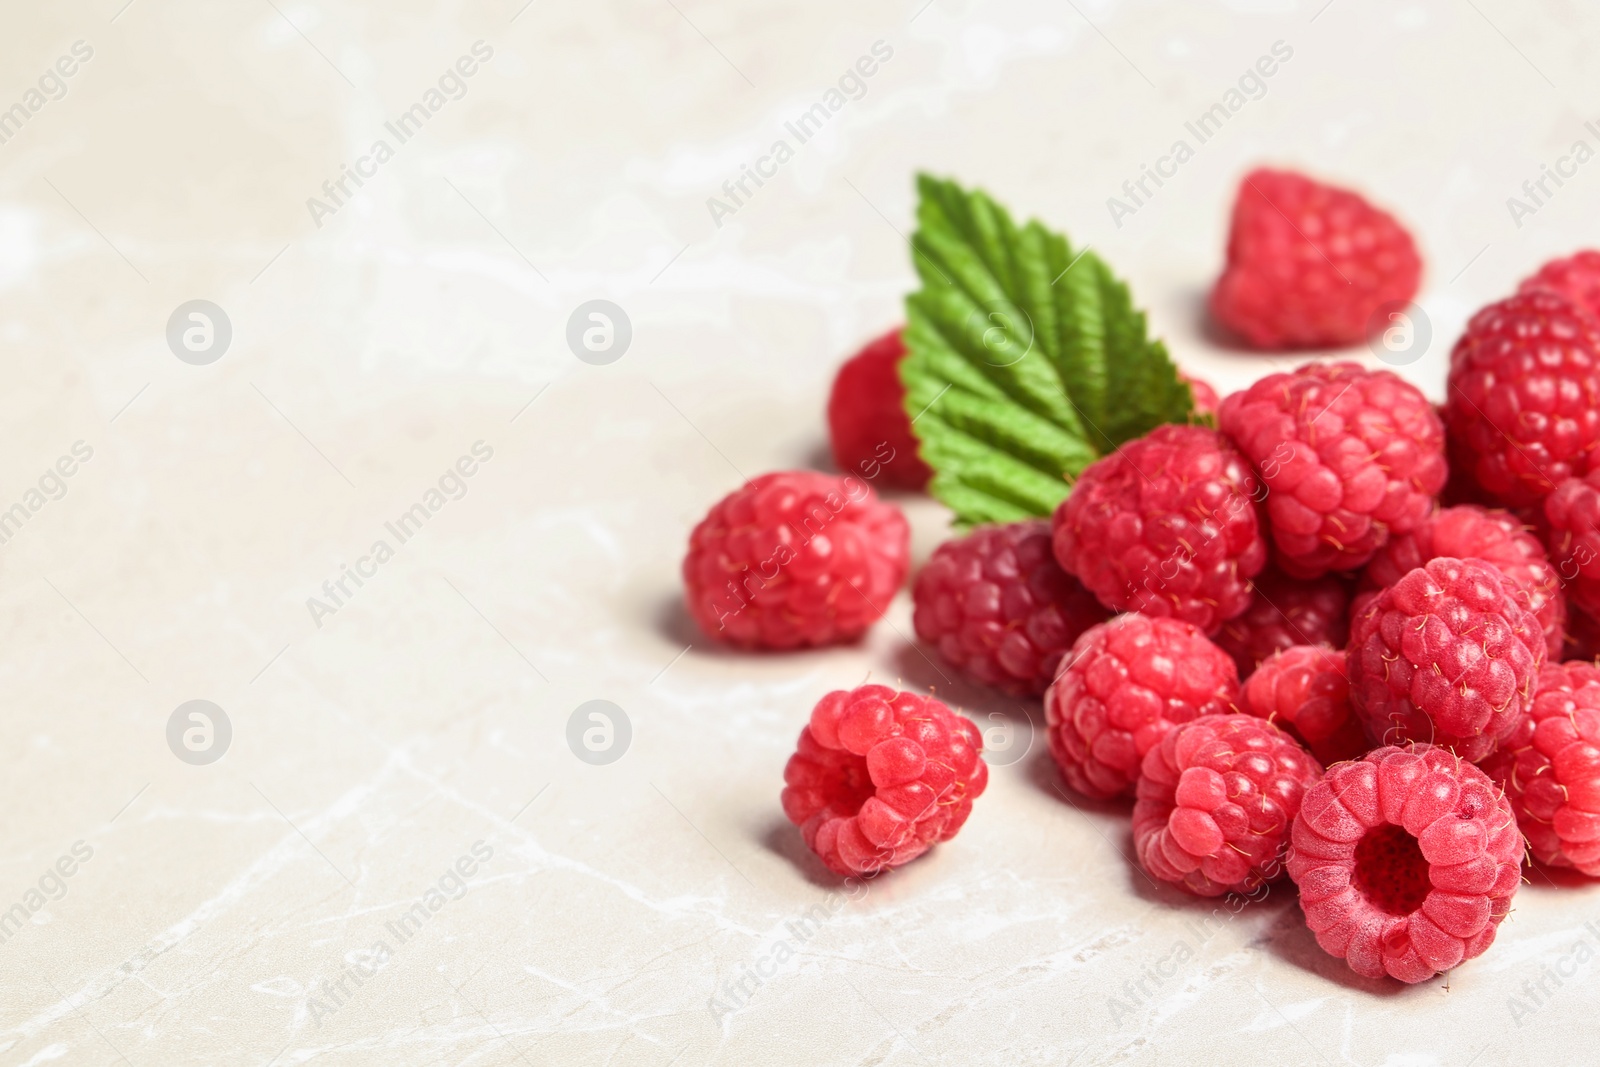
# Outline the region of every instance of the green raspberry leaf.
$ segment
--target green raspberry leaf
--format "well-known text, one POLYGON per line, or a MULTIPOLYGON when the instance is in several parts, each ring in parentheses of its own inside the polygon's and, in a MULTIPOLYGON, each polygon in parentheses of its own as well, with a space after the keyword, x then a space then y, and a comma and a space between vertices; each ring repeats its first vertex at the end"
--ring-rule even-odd
POLYGON ((1195 421, 1192 395, 1160 341, 1148 339, 1144 314, 1133 307, 1127 287, 1088 248, 1074 254, 1066 238, 1031 220, 1019 229, 1008 213, 983 192, 919 174, 918 227, 912 239, 913 259, 923 287, 907 297, 906 355, 899 370, 907 391, 906 404, 924 459, 935 472, 929 491, 951 508, 962 525, 1048 516, 1069 491, 1070 483, 1090 462, 1163 423, 1195 421))

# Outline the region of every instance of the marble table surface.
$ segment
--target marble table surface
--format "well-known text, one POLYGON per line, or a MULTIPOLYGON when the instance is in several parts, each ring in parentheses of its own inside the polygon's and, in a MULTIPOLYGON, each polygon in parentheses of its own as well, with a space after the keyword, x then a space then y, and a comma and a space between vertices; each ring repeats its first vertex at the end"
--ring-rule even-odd
MULTIPOLYGON (((0 1064, 385 1064, 1334 1064, 1485 1067, 1558 1059, 1592 1039, 1600 890, 1533 875, 1489 954, 1411 989, 1358 979, 1315 946, 1286 887, 1236 911, 1153 887, 1129 862, 1126 810, 1064 798, 1026 707, 940 676, 911 642, 907 593, 860 645, 779 657, 718 650, 682 612, 677 569, 690 525, 747 475, 826 462, 821 408, 836 363, 902 315, 917 169, 959 177, 1090 245, 1124 275, 1179 363, 1227 391, 1292 361, 1240 354, 1214 339, 1201 315, 1238 176, 1256 162, 1283 162, 1361 187, 1410 222, 1424 250, 1431 345, 1402 372, 1438 398, 1450 346, 1469 314, 1550 256, 1599 239, 1595 126, 1597 14, 1572 0, 1233 0, 1192 4, 1106 0, 530 0, 244 0, 72 0, 8 8, 0 41, 0 418, 0 1064), (982 722, 1012 726, 1017 740, 959 838, 861 891, 845 892, 805 851, 777 806, 782 767, 812 703, 867 676, 938 691, 982 722), (627 315, 605 358, 575 356, 568 322, 594 299, 627 315), (595 700, 612 709, 610 762, 579 758, 595 700), (1186 138, 1193 152, 1134 203, 1124 190, 1186 138), (789 127, 833 90, 844 98, 801 139, 789 127), (1221 103, 1227 113, 1201 142, 1187 129, 1221 103)), ((941 505, 905 498, 918 562, 948 533, 941 505)))

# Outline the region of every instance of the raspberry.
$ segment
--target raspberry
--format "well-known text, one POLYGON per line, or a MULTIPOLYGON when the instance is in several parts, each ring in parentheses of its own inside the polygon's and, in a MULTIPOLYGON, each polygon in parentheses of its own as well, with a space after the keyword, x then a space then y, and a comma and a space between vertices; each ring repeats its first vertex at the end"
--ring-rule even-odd
POLYGON ((1569 257, 1549 261, 1519 285, 1518 294, 1539 291, 1551 292, 1564 296, 1578 309, 1593 318, 1600 320, 1600 251, 1582 250, 1569 257))
POLYGON ((1304 793, 1320 779, 1323 769, 1296 741, 1274 725, 1249 715, 1230 714, 1203 717, 1171 728, 1143 759, 1133 816, 1134 844, 1141 866, 1153 877, 1178 884, 1198 896, 1218 896, 1228 892, 1249 893, 1282 875, 1284 850, 1304 793))
POLYGON ((906 351, 899 327, 877 338, 841 366, 832 386, 827 411, 834 460, 841 470, 896 487, 917 490, 925 488, 933 472, 921 459, 905 405, 905 389, 898 373, 899 364, 906 351))
POLYGON ((1329 575, 1306 581, 1291 579, 1271 565, 1254 580, 1252 601, 1244 613, 1224 623, 1213 640, 1234 658, 1241 678, 1247 678, 1267 656, 1299 644, 1343 649, 1348 637, 1350 584, 1341 576, 1329 575))
POLYGON ((1536 290, 1492 304, 1476 312, 1452 351, 1444 417, 1449 433, 1452 467, 1476 484, 1486 501, 1512 506, 1534 503, 1549 494, 1564 478, 1585 474, 1600 439, 1600 324, 1590 321, 1563 297, 1536 290))
POLYGON ((851 691, 833 691, 818 701, 786 767, 782 804, 786 817, 800 828, 804 841, 830 869, 842 875, 871 874, 909 862, 957 833, 987 782, 987 766, 981 759, 982 739, 977 727, 936 699, 877 685, 865 685, 851 691))
POLYGON ((1382 590, 1353 621, 1347 664, 1352 704, 1371 737, 1383 743, 1426 741, 1449 747, 1465 759, 1479 761, 1516 728, 1531 702, 1533 686, 1547 654, 1539 621, 1520 602, 1519 589, 1490 563, 1439 556, 1382 590))
POLYGON ((1141 760, 1172 726, 1201 716, 1231 712, 1238 695, 1237 673, 1231 659, 1191 624, 1168 618, 1125 614, 1086 630, 1075 643, 1065 668, 1047 692, 1044 700, 1049 748, 1070 786, 1081 795, 1097 798, 1132 795, 1141 760))
POLYGON ((915 581, 913 622, 919 638, 935 645, 944 660, 979 681, 1018 696, 1039 696, 1049 687, 1061 659, 1082 631, 1108 617, 1105 608, 1074 578, 1060 568, 1052 554, 1049 522, 1041 519, 978 527, 968 536, 941 544, 915 581))
POLYGON ((738 646, 782 649, 847 642, 858 637, 878 619, 907 574, 909 528, 898 508, 879 502, 871 488, 858 479, 795 470, 758 476, 717 503, 693 530, 683 568, 688 608, 706 634, 738 646))
POLYGON ((1052 518, 1055 557, 1109 608, 1177 618, 1210 632, 1248 607, 1251 593, 1249 580, 1265 566, 1266 548, 1254 495, 1258 486, 1245 458, 1217 432, 1206 427, 1167 424, 1086 467, 1052 518))
POLYGON ((1600 669, 1591 663, 1548 664, 1539 676, 1532 708, 1517 730, 1481 768, 1504 788, 1534 857, 1542 863, 1576 868, 1588 876, 1600 876, 1600 669))
POLYGON ((1559 578, 1540 541, 1511 513, 1470 505, 1461 505, 1440 510, 1410 532, 1392 537, 1371 559, 1362 577, 1362 590, 1375 590, 1395 583, 1408 572, 1436 557, 1473 558, 1492 563, 1520 588, 1523 606, 1534 613, 1540 622, 1550 659, 1560 657, 1566 624, 1566 605, 1559 578))
POLYGON ((1350 570, 1363 565, 1390 534, 1410 531, 1427 516, 1447 477, 1443 429, 1437 414, 1418 390, 1388 371, 1366 371, 1353 362, 1307 364, 1292 372, 1269 375, 1222 401, 1219 424, 1254 464, 1269 489, 1266 505, 1280 566, 1293 577, 1313 578, 1329 571, 1350 570))
POLYGON ((1225 269, 1209 299, 1214 318, 1239 334, 1253 347, 1270 350, 1347 346, 1364 340, 1370 317, 1386 301, 1410 301, 1418 289, 1421 264, 1411 236, 1391 215, 1374 207, 1357 194, 1290 172, 1258 168, 1242 180, 1234 206, 1225 269))
POLYGON ((1360 760, 1329 767, 1322 781, 1307 792, 1293 826, 1287 869, 1299 888, 1301 908, 1320 945, 1364 977, 1390 976, 1408 983, 1420 982, 1485 952, 1519 885, 1523 843, 1509 803, 1481 769, 1434 745, 1377 748, 1360 760))
POLYGON ((1209 414, 1214 416, 1219 403, 1219 397, 1214 387, 1204 380, 1194 377, 1180 371, 1179 376, 1182 380, 1188 383, 1191 389, 1194 414, 1199 415, 1209 414))
POLYGON ((1245 713, 1276 723, 1309 750, 1323 766, 1360 757, 1372 747, 1350 705, 1345 651, 1295 645, 1265 660, 1242 686, 1241 705, 1245 713))
POLYGON ((1549 557, 1558 574, 1566 583, 1565 590, 1574 605, 1593 619, 1600 616, 1600 469, 1580 478, 1569 478, 1560 483, 1544 502, 1549 557))

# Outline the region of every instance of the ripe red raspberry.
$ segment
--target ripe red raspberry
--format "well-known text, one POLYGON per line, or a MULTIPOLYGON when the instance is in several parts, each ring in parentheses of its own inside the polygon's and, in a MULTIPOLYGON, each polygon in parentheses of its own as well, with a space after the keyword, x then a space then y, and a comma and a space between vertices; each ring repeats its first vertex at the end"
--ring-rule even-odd
POLYGON ((910 529, 899 509, 879 501, 870 487, 855 477, 836 477, 805 471, 762 474, 721 500, 692 531, 683 569, 688 609, 707 635, 739 646, 781 649, 846 642, 857 638, 879 617, 906 576, 910 529))
POLYGON ((1274 725, 1249 715, 1230 714, 1204 717, 1173 727, 1143 759, 1132 820, 1135 848, 1140 864, 1149 874, 1201 896, 1251 892, 1282 875, 1285 848, 1304 793, 1320 779, 1323 769, 1296 741, 1274 725))
POLYGON ((1531 703, 1533 686, 1547 655, 1540 623, 1520 602, 1519 589, 1490 563, 1439 556, 1382 590, 1353 621, 1347 664, 1352 704, 1371 738, 1385 744, 1421 741, 1448 747, 1467 760, 1480 761, 1514 730, 1531 703))
POLYGON ((1123 614, 1084 632, 1074 645, 1065 668, 1044 696, 1049 748, 1069 785, 1080 794, 1098 799, 1133 794, 1141 760, 1173 725, 1205 715, 1232 712, 1238 695, 1237 673, 1231 659, 1191 624, 1168 618, 1123 614))
POLYGON ((899 375, 899 364, 906 351, 899 327, 877 338, 841 366, 832 386, 827 411, 834 460, 840 470, 896 487, 918 490, 925 488, 933 471, 921 460, 909 416, 904 405, 906 391, 899 375))
POLYGON ((1492 304, 1475 313, 1452 352, 1444 416, 1449 433, 1452 467, 1476 484, 1485 499, 1511 507, 1542 500, 1564 478, 1585 474, 1600 439, 1600 324, 1588 319, 1563 297, 1536 290, 1492 304))
POLYGON ((1530 714, 1497 752, 1482 764, 1483 770, 1505 790, 1534 857, 1542 863, 1576 868, 1590 877, 1600 876, 1600 669, 1591 663, 1548 664, 1540 674, 1530 714))
POLYGON ((1240 705, 1246 713, 1276 723, 1309 750, 1323 766, 1360 757, 1372 747, 1350 705, 1345 651, 1306 646, 1296 646, 1283 650, 1264 661, 1243 685, 1240 705))
POLYGON ((1600 321, 1600 251, 1582 250, 1569 257, 1551 260, 1519 285, 1518 293, 1541 291, 1554 292, 1567 298, 1576 308, 1600 321))
POLYGON ((1485 952, 1519 885, 1523 843, 1509 803, 1480 768, 1434 745, 1377 748, 1360 760, 1329 767, 1322 781, 1307 792, 1293 826, 1287 870, 1299 887, 1301 907, 1319 945, 1362 975, 1417 983, 1485 952))
POLYGON ((1250 605, 1243 614, 1225 622, 1213 640, 1233 657, 1242 678, 1247 678, 1261 662, 1274 653, 1300 644, 1342 649, 1347 642, 1349 625, 1350 583, 1340 575, 1328 575, 1312 580, 1291 579, 1270 564, 1253 582, 1254 591, 1250 605))
POLYGON ((1504 510, 1492 510, 1473 505, 1461 505, 1439 510, 1412 531, 1392 537, 1370 560, 1361 579, 1363 592, 1394 584, 1405 574, 1436 557, 1473 558, 1492 563, 1519 587, 1524 606, 1538 617, 1550 659, 1560 658, 1566 623, 1566 603, 1557 571, 1548 559, 1543 544, 1515 517, 1504 510))
POLYGON ((1447 477, 1443 428, 1437 415, 1420 391, 1388 371, 1366 371, 1353 362, 1307 364, 1290 373, 1271 374, 1222 401, 1219 424, 1254 464, 1269 489, 1266 505, 1280 566, 1294 577, 1306 578, 1362 566, 1391 533, 1410 531, 1428 515, 1447 477))
POLYGON ((844 875, 871 874, 911 861, 937 843, 951 839, 969 816, 972 803, 987 784, 987 766, 981 759, 982 739, 977 727, 936 699, 879 685, 865 685, 851 691, 831 691, 816 705, 785 770, 782 804, 786 817, 800 828, 805 842, 831 870, 844 875))
POLYGON ((1267 553, 1256 502, 1257 483, 1246 459, 1216 431, 1200 426, 1166 424, 1088 466, 1080 475, 1052 519, 1056 559, 1111 609, 1178 618, 1210 632, 1249 606, 1250 579, 1264 567, 1267 553))
POLYGON ((1565 592, 1575 606, 1593 619, 1600 618, 1600 469, 1579 478, 1569 478, 1561 482, 1544 502, 1547 544, 1550 560, 1565 585, 1565 592))
POLYGON ((1108 617, 1105 609, 1075 578, 1063 571, 1052 556, 1050 522, 1040 519, 979 527, 968 536, 943 543, 916 579, 913 593, 915 630, 920 638, 935 645, 944 660, 979 681, 1018 696, 1040 696, 1053 680, 1061 659, 1084 630, 1108 617))
POLYGON ((1220 401, 1217 392, 1208 382, 1179 371, 1179 378, 1188 383, 1191 389, 1194 413, 1198 415, 1209 414, 1214 416, 1220 401))
POLYGON ((1213 315, 1254 347, 1271 350, 1343 346, 1358 343, 1366 336, 1370 316, 1386 301, 1411 301, 1418 287, 1422 265, 1410 234, 1390 215, 1372 206, 1358 194, 1287 171, 1256 169, 1242 180, 1234 206, 1225 269, 1209 299, 1213 315))

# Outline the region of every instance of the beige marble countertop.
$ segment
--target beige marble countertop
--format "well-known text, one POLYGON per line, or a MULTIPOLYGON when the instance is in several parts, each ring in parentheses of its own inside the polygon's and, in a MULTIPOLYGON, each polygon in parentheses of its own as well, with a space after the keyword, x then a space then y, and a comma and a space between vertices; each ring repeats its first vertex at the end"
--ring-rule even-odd
MULTIPOLYGON (((245 0, 70 0, 7 8, 0 43, 0 414, 7 429, 0 459, 0 1064, 247 1064, 1335 1064, 1478 1067, 1556 1060, 1592 1043, 1600 892, 1589 884, 1527 884, 1491 953, 1445 978, 1407 989, 1358 979, 1317 949, 1284 889, 1236 914, 1153 887, 1126 862, 1126 814, 1062 799, 1042 746, 1002 766, 958 839, 850 897, 807 856, 777 806, 782 765, 813 702, 866 676, 939 690, 972 715, 1028 729, 1018 705, 939 679, 911 645, 907 594, 859 647, 776 657, 712 649, 680 610, 677 568, 690 524, 747 474, 817 462, 832 367, 901 314, 916 168, 958 176, 1086 241, 1125 275, 1179 362, 1229 390, 1280 364, 1218 347, 1199 318, 1239 173, 1278 160, 1362 186, 1411 222, 1425 250, 1433 347, 1404 372, 1437 397, 1449 346, 1468 314, 1552 254, 1597 241, 1600 163, 1561 164, 1595 119, 1597 17, 1573 0, 1148 2, 568 0, 245 0), (1293 53, 1137 211, 1114 221, 1106 205, 1281 40, 1293 53), (728 213, 707 206, 876 45, 888 53, 859 91, 728 213), (609 364, 579 361, 565 342, 573 310, 601 298, 626 310, 632 343, 609 364), (632 730, 621 759, 590 766, 567 745, 569 719, 591 699, 620 706, 632 730), (1559 164, 1570 176, 1515 219, 1506 200, 1559 164), (205 725, 175 710, 198 699, 222 710, 205 725)), ((940 506, 909 500, 919 560, 945 535, 940 506)))

